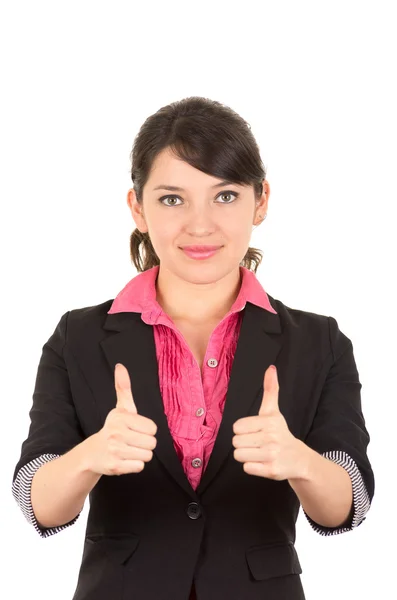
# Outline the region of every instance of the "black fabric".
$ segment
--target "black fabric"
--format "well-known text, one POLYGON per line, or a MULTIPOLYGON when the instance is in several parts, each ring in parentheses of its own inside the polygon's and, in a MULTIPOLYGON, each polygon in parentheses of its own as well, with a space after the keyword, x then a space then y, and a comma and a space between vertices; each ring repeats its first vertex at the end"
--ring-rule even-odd
POLYGON ((141 473, 116 476, 102 476, 91 492, 86 537, 81 549, 82 559, 73 600, 187 600, 194 580, 198 600, 276 600, 305 599, 300 577, 302 570, 295 548, 295 526, 300 504, 288 481, 277 481, 245 474, 241 463, 233 458, 233 423, 239 418, 258 414, 263 394, 263 375, 270 364, 277 365, 279 382, 279 406, 293 434, 317 451, 340 450, 347 452, 358 464, 372 501, 374 493, 374 475, 366 452, 369 438, 361 408, 359 379, 351 341, 340 330, 334 318, 290 308, 269 296, 277 315, 247 302, 231 374, 222 421, 210 460, 196 491, 191 488, 174 448, 160 392, 153 327, 144 323, 138 313, 107 314, 113 300, 95 306, 71 310, 64 314, 42 350, 30 414, 31 424, 13 475, 29 461, 44 453, 64 453, 101 428, 109 411, 115 406, 114 367, 118 361, 128 368, 137 412, 154 420, 157 425, 157 444, 152 458, 141 473), (198 505, 192 513, 192 502, 198 505))

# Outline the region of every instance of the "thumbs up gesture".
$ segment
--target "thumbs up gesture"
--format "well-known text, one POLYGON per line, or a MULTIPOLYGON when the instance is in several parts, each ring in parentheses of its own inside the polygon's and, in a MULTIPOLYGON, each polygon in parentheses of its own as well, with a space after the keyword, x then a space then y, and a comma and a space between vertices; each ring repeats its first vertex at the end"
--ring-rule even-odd
POLYGON ((150 419, 138 414, 132 394, 129 375, 125 366, 119 363, 115 368, 115 386, 117 399, 116 406, 108 414, 104 425, 101 430, 92 436, 89 446, 90 458, 88 462, 90 471, 103 475, 117 475, 140 472, 153 456, 153 450, 157 443, 155 436, 157 429, 156 424, 150 419))
POLYGON ((264 391, 261 405, 258 416, 251 416, 239 419, 233 425, 233 430, 236 435, 232 439, 234 449, 234 458, 238 461, 243 463, 243 468, 246 473, 276 480, 282 480, 303 477, 306 457, 304 449, 306 445, 292 434, 289 429, 286 421, 279 409, 278 403, 279 387, 276 367, 272 365, 266 371, 264 377, 264 391))

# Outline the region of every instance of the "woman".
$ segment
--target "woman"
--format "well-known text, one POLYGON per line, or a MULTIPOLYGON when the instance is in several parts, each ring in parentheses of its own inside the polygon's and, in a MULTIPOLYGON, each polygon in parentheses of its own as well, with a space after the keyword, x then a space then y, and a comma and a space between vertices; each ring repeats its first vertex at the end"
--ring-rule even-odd
POLYGON ((263 254, 249 245, 252 228, 266 218, 270 191, 259 150, 248 124, 230 108, 205 98, 191 97, 161 108, 144 122, 133 144, 131 177, 134 185, 126 197, 136 226, 130 240, 131 258, 138 271, 115 298, 98 305, 65 312, 42 351, 30 414, 31 425, 13 476, 13 493, 26 517, 43 538, 75 523, 89 493, 90 505, 80 571, 73 600, 168 600, 205 600, 304 599, 300 563, 295 547, 295 525, 300 505, 316 533, 330 535, 352 530, 364 521, 374 494, 374 475, 366 453, 369 438, 361 408, 359 379, 351 342, 333 318, 291 308, 267 294, 255 276, 263 254))

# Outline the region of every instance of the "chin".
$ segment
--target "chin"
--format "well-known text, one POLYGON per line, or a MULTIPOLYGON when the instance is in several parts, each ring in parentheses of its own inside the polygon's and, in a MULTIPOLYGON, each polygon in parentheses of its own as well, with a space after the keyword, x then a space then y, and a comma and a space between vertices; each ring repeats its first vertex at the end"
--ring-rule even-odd
POLYGON ((191 260, 192 264, 187 266, 181 262, 164 265, 167 270, 170 271, 179 278, 192 283, 214 283, 227 276, 236 269, 240 270, 240 265, 235 263, 231 264, 222 263, 208 260, 191 260))

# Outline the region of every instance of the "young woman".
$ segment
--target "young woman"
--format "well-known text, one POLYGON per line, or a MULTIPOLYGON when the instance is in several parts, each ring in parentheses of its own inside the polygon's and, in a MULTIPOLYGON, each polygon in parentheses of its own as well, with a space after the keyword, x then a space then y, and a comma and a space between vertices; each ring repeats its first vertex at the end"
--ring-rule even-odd
POLYGON ((349 531, 363 522, 374 494, 374 475, 366 452, 369 438, 361 408, 359 378, 351 342, 332 317, 291 308, 265 292, 255 275, 263 254, 249 245, 252 229, 266 218, 270 191, 256 141, 247 123, 230 108, 205 98, 190 97, 161 108, 144 122, 135 140, 131 157, 133 186, 126 197, 136 228, 130 239, 131 258, 138 272, 114 298, 98 305, 66 311, 42 351, 30 414, 31 425, 13 476, 13 493, 25 516, 43 538, 75 523, 89 493, 90 505, 80 571, 73 600, 215 600, 304 599, 299 559, 295 547, 295 525, 300 505, 314 530, 324 536, 349 531))

